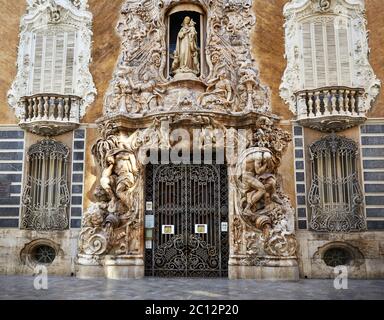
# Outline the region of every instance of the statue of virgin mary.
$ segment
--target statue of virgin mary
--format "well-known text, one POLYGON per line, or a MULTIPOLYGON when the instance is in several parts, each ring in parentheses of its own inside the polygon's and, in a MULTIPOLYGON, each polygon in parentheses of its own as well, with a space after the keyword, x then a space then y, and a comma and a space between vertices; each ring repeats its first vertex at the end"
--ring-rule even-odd
POLYGON ((181 29, 178 34, 176 48, 174 55, 174 60, 172 66, 172 70, 174 74, 185 73, 192 73, 197 76, 200 72, 199 51, 197 44, 197 32, 195 27, 196 23, 191 18, 187 16, 184 20, 181 29))

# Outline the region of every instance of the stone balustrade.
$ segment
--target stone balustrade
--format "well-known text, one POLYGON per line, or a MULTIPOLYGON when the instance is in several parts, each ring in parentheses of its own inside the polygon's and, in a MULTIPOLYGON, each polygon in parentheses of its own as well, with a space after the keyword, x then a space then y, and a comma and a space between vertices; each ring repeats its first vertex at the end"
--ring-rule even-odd
POLYGON ((297 102, 298 120, 302 125, 323 131, 338 131, 343 130, 361 123, 366 120, 363 108, 363 100, 364 90, 359 88, 337 87, 326 87, 313 90, 306 90, 297 92, 297 102))
POLYGON ((79 126, 80 120, 80 110, 81 98, 76 96, 49 94, 39 94, 33 96, 21 98, 20 102, 21 106, 20 106, 24 112, 20 126, 36 134, 53 135, 57 135, 74 129, 79 126))

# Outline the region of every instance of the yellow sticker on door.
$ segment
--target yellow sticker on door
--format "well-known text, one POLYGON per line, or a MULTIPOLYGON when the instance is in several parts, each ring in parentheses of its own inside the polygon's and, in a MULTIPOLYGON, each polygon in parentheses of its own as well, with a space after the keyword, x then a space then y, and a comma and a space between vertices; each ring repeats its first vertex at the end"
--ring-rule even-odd
POLYGON ((173 235, 175 233, 174 229, 174 225, 163 225, 162 228, 162 234, 165 235, 173 235))
POLYGON ((197 224, 199 225, 195 225, 195 233, 198 234, 207 234, 208 232, 208 225, 204 224, 197 224))

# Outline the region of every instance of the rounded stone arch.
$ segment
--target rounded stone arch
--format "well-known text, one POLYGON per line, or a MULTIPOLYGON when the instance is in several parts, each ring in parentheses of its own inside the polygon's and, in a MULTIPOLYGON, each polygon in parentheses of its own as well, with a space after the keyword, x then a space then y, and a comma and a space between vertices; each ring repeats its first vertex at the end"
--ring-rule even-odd
POLYGON ((33 269, 39 264, 43 264, 37 261, 35 256, 37 249, 43 247, 50 248, 54 254, 50 263, 45 263, 45 265, 49 265, 61 260, 64 256, 64 252, 60 245, 50 239, 44 238, 40 238, 42 239, 37 239, 25 244, 24 248, 20 252, 20 259, 23 265, 33 269))
POLYGON ((206 77, 209 73, 205 50, 207 41, 208 25, 208 12, 200 2, 191 1, 184 3, 176 3, 166 9, 164 19, 166 27, 165 41, 167 45, 167 61, 165 73, 166 78, 172 77, 172 73, 171 69, 178 31, 180 30, 182 20, 187 16, 191 16, 197 24, 196 27, 198 34, 198 40, 200 63, 200 76, 206 77))
POLYGON ((325 267, 330 268, 334 268, 326 263, 327 257, 333 251, 337 251, 344 252, 346 256, 348 256, 347 262, 346 266, 350 266, 353 267, 361 265, 364 261, 365 258, 363 254, 360 249, 352 245, 347 242, 339 241, 330 242, 319 248, 318 249, 313 256, 313 259, 325 267))

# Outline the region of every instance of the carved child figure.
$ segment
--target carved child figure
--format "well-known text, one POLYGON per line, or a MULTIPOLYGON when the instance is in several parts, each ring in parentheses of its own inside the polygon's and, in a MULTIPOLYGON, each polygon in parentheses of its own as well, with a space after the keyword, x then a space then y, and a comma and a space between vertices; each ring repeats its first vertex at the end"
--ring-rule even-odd
POLYGON ((201 95, 199 98, 200 103, 204 107, 211 105, 220 105, 224 107, 228 107, 232 102, 232 97, 233 95, 231 82, 228 78, 227 72, 225 70, 221 70, 218 77, 208 82, 207 92, 201 95))
POLYGON ((144 73, 142 83, 134 84, 132 80, 130 80, 134 93, 133 100, 137 103, 136 113, 140 113, 145 114, 150 111, 154 111, 161 103, 162 95, 163 91, 157 87, 157 84, 153 77, 153 72, 149 71, 144 73))

